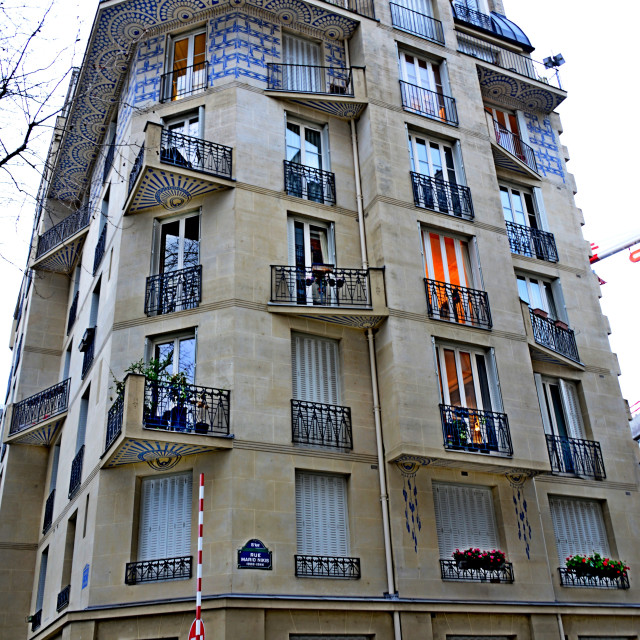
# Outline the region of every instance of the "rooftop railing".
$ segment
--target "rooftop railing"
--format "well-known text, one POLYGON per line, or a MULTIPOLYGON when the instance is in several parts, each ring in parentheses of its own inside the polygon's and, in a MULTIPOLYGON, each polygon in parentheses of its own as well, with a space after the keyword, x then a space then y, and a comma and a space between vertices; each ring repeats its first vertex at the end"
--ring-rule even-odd
POLYGON ((436 43, 445 45, 442 23, 431 17, 395 3, 390 2, 392 25, 398 28, 436 43))
POLYGON ((474 214, 470 188, 422 174, 410 171, 415 206, 432 210, 449 215, 469 220, 474 219, 474 214))
POLYGON ((161 135, 160 162, 229 179, 232 175, 232 148, 223 145, 180 133, 164 128, 161 135))
POLYGON ((9 435, 13 435, 67 411, 68 407, 70 379, 67 379, 40 392, 22 400, 14 405, 9 435))
POLYGON ((507 414, 462 407, 439 404, 445 448, 484 453, 495 453, 507 456, 513 456, 513 450, 507 414))
POLYGON ((428 279, 425 279, 425 284, 427 303, 427 313, 430 318, 487 329, 492 328, 492 321, 488 297, 485 291, 477 290, 428 279))
POLYGON ((36 254, 36 259, 52 250, 83 229, 88 226, 91 218, 90 214, 90 210, 88 206, 84 206, 39 236, 36 254))
POLYGON ((289 195, 309 200, 315 202, 323 204, 336 205, 335 176, 332 172, 326 171, 305 165, 285 160, 284 163, 284 170, 285 192, 289 195))
POLYGON ((458 117, 455 98, 400 80, 402 99, 402 105, 406 110, 449 124, 458 126, 458 117))
POLYGON ((208 87, 208 61, 203 61, 187 67, 178 68, 161 75, 160 102, 173 101, 193 94, 202 91, 208 87))
POLYGON ((200 303, 202 296, 202 265, 197 265, 148 277, 146 281, 145 304, 144 311, 147 316, 166 314, 177 311, 196 308, 200 303))
POLYGON ((533 333, 535 342, 560 354, 576 362, 580 362, 580 359, 576 344, 574 331, 563 326, 564 323, 539 316, 530 309, 529 309, 533 333))
POLYGON ((294 443, 329 447, 346 450, 353 449, 351 415, 351 408, 334 405, 291 399, 292 428, 292 439, 294 443))
POLYGON ((546 439, 551 466, 553 472, 579 475, 592 477, 596 479, 604 479, 606 476, 600 442, 571 438, 547 434, 546 439))
POLYGON ((267 86, 268 90, 346 96, 352 97, 354 93, 353 81, 351 68, 293 64, 267 63, 267 86))
POLYGON ((553 233, 544 231, 510 221, 506 221, 506 226, 511 252, 516 254, 539 259, 551 262, 558 262, 558 254, 553 233))
POLYGON ((490 31, 494 31, 493 23, 490 15, 481 12, 470 8, 463 4, 455 3, 454 5, 455 15, 458 19, 471 25, 490 31))
POLYGON ((509 130, 495 119, 493 121, 496 139, 497 144, 504 149, 517 158, 535 172, 537 172, 537 163, 533 149, 527 144, 517 135, 509 130))
POLYGON ((373 19, 375 19, 374 0, 323 0, 324 2, 356 13, 363 16, 373 19))

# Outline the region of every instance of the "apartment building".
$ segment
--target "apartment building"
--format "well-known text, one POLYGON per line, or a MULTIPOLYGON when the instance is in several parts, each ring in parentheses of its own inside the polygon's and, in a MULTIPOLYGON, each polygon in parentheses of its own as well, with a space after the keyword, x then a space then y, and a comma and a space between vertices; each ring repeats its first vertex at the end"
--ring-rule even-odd
POLYGON ((598 284, 589 263, 557 107, 566 97, 557 72, 558 58, 538 63, 529 35, 505 16, 501 0, 107 0, 99 3, 88 47, 56 126, 35 217, 32 245, 14 316, 0 475, 0 633, 3 638, 121 640, 186 639, 196 612, 199 478, 203 473, 202 618, 208 638, 266 640, 543 640, 637 639, 640 626, 638 460, 598 299, 598 284), (596 553, 629 566, 620 572, 576 567, 568 558, 596 553), (494 552, 494 561, 460 557, 468 548, 494 552))

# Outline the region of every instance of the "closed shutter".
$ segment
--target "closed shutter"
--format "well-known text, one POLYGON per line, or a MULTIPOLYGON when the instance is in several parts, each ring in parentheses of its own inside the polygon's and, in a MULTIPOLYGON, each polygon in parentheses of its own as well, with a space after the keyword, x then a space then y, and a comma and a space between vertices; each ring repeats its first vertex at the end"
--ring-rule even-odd
POLYGON ((138 553, 138 560, 149 560, 176 557, 189 555, 191 546, 191 513, 192 479, 190 473, 160 478, 144 478, 142 484, 140 518, 138 553))
POLYGON ((550 506, 560 564, 564 566, 567 557, 576 554, 589 554, 596 552, 606 556, 610 554, 601 505, 596 501, 570 498, 550 497, 550 506))
POLYGON ((329 404, 340 405, 338 382, 338 345, 337 341, 306 335, 293 334, 292 342, 293 399, 329 404))
POLYGON ((303 554, 345 557, 349 555, 349 536, 346 494, 346 480, 343 476, 325 475, 309 473, 298 473, 296 477, 297 548, 299 554, 303 554))
POLYGON ((567 420, 569 434, 571 438, 581 439, 585 439, 585 431, 578 396, 578 392, 575 383, 560 379, 559 382, 564 406, 567 420))
POLYGON ((483 549, 493 549, 499 546, 492 496, 489 488, 485 487, 469 486, 433 483, 436 525, 440 555, 443 560, 450 557, 456 548, 463 549, 471 547, 483 549))

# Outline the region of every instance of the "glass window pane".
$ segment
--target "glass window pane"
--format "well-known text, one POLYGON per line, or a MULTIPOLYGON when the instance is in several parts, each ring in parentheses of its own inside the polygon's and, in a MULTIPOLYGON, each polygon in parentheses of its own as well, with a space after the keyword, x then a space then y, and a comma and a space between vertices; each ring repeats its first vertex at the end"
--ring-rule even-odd
POLYGON ((547 310, 547 306, 543 304, 542 294, 539 282, 534 279, 530 279, 531 304, 533 308, 539 308, 547 310))
POLYGON ((193 65, 202 65, 205 60, 205 51, 206 35, 203 33, 195 36, 194 39, 194 56, 193 65))
POLYGON ((509 192, 506 187, 500 187, 500 194, 502 205, 504 218, 508 221, 514 222, 513 210, 509 192))
POLYGON ((184 245, 183 268, 198 266, 199 262, 199 216, 193 216, 185 220, 185 234, 184 245))
POLYGON ((321 146, 321 135, 319 131, 307 128, 305 128, 305 153, 304 164, 318 169, 322 169, 321 146))
POLYGON ((157 360, 161 367, 161 371, 166 371, 169 375, 174 373, 173 365, 174 347, 174 340, 164 343, 156 344, 154 352, 154 358, 157 360))
POLYGON ((530 299, 527 284, 525 278, 521 276, 517 276, 517 281, 518 291, 520 299, 526 302, 530 305, 530 299))
POLYGON ((160 253, 160 273, 162 273, 178 269, 179 259, 179 228, 180 224, 178 220, 173 222, 162 225, 160 253))
POLYGON ((443 179, 442 164, 439 145, 434 143, 430 143, 431 154, 432 170, 431 176, 438 179, 443 179))
POLYGON ((471 363, 471 356, 469 352, 460 351, 460 355, 461 371, 464 388, 465 400, 465 407, 476 409, 477 407, 475 388, 473 373, 471 363))
POLYGON ((447 379, 447 385, 449 393, 449 404, 452 406, 461 406, 461 398, 457 374, 455 358, 455 351, 448 349, 444 349, 445 364, 447 379))
POLYGON ((300 125, 294 123, 288 122, 286 132, 286 159, 289 161, 299 163, 301 162, 301 148, 300 129, 300 125))
POLYGON ((178 370, 184 373, 187 379, 190 383, 194 383, 195 363, 195 337, 179 339, 178 370))
POLYGON ((185 37, 184 39, 178 40, 174 42, 173 70, 184 69, 188 66, 188 51, 189 39, 185 37))

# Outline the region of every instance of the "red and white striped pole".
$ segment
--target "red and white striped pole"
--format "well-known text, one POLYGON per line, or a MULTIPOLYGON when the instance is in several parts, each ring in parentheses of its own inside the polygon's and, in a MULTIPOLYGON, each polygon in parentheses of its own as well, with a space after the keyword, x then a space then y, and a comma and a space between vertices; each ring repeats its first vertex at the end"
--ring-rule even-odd
POLYGON ((196 617, 191 627, 189 635, 189 640, 205 640, 205 636, 204 625, 201 618, 201 604, 202 582, 202 557, 203 535, 204 488, 204 474, 200 473, 199 491, 198 548, 197 571, 196 611, 196 617))

